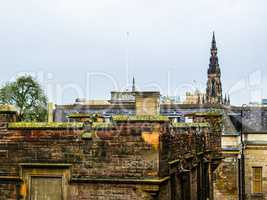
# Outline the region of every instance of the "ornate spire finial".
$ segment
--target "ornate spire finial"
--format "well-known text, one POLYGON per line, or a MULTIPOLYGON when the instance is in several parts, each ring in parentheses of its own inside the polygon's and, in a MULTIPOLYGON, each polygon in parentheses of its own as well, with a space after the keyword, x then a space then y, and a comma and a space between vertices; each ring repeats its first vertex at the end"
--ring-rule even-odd
POLYGON ((213 30, 212 43, 212 48, 210 49, 217 49, 216 45, 215 32, 213 30))
POLYGON ((136 91, 135 82, 135 78, 133 76, 132 85, 132 92, 135 92, 136 91))
POLYGON ((220 74, 220 70, 218 61, 217 52, 217 48, 215 36, 215 32, 213 31, 212 41, 211 46, 211 50, 210 48, 211 53, 210 62, 208 72, 209 74, 213 74, 215 73, 220 74))

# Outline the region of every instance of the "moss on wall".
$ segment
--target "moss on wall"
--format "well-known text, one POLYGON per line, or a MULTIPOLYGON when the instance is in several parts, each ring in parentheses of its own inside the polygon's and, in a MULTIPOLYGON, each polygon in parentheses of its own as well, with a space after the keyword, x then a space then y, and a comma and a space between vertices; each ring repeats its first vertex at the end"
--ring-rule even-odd
POLYGON ((83 123, 79 123, 63 122, 18 122, 14 123, 9 123, 8 126, 9 129, 58 129, 79 128, 83 128, 83 123))
POLYGON ((66 116, 69 118, 88 118, 93 117, 93 114, 87 113, 72 113, 66 116))
POLYGON ((169 121, 168 117, 167 116, 157 115, 152 116, 150 115, 136 115, 132 116, 122 115, 116 115, 111 118, 115 121, 155 121, 162 122, 167 121, 165 122, 169 121))
POLYGON ((94 134, 91 132, 84 132, 81 134, 81 138, 84 139, 88 139, 88 140, 92 139, 94 134))
POLYGON ((190 128, 188 127, 197 128, 203 128, 208 127, 206 128, 210 127, 209 123, 185 123, 179 122, 177 123, 173 123, 173 127, 178 128, 190 128))

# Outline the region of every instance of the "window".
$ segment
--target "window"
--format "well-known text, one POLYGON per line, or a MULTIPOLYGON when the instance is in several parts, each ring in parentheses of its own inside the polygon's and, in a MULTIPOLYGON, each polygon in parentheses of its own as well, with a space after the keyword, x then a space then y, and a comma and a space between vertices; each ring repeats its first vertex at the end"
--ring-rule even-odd
POLYGON ((262 191, 262 167, 254 167, 252 168, 253 174, 253 180, 252 178, 253 184, 253 193, 261 193, 262 191))

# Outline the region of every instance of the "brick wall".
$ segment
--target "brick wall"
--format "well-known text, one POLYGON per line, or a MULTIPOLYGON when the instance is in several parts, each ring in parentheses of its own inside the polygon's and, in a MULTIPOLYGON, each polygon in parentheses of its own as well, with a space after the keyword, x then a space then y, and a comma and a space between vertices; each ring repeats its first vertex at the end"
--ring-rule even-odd
MULTIPOLYGON (((29 189, 28 178, 32 173, 45 175, 49 174, 58 175, 65 177, 64 194, 67 199, 143 199, 147 200, 152 199, 168 200, 175 193, 177 199, 181 198, 182 190, 188 189, 192 192, 191 199, 197 199, 198 181, 197 167, 204 157, 210 158, 205 148, 208 146, 210 133, 208 128, 172 128, 169 122, 146 121, 140 122, 122 122, 114 124, 108 128, 94 128, 86 127, 77 129, 73 128, 47 128, 39 127, 31 128, 27 127, 23 128, 2 129, 0 134, 1 136, 0 147, 0 178, 10 176, 22 179, 21 187, 24 188, 21 193, 22 197, 26 198, 29 193, 29 189), (189 170, 190 178, 189 185, 181 186, 181 174, 184 169, 189 170), (176 178, 171 181, 169 177, 174 173, 176 178), (171 189, 175 187, 175 192, 171 189), (69 167, 63 164, 69 164, 69 167)), ((15 184, 7 184, 0 187, 0 191, 6 195, 10 195, 9 199, 15 199, 15 184)), ((210 145, 217 150, 219 147, 210 145)))

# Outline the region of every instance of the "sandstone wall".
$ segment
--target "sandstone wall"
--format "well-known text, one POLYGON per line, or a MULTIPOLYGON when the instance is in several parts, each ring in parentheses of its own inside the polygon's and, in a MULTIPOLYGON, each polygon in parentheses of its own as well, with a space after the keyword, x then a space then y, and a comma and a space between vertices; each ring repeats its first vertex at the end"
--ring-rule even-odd
MULTIPOLYGON (((190 199, 194 200, 208 198, 210 183, 211 165, 214 165, 211 150, 219 148, 217 143, 212 143, 210 128, 204 124, 192 124, 188 125, 182 124, 172 125, 166 120, 145 121, 122 121, 111 124, 88 124, 68 126, 64 123, 43 124, 39 126, 34 123, 30 124, 5 124, 0 132, 0 190, 4 197, 11 200, 19 198, 27 199, 31 193, 31 183, 32 177, 43 177, 47 178, 60 177, 62 181, 63 200, 106 199, 138 199, 151 200, 190 199), (10 176, 13 182, 2 182, 10 176)), ((48 191, 54 189, 41 186, 48 191)))

